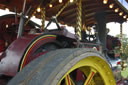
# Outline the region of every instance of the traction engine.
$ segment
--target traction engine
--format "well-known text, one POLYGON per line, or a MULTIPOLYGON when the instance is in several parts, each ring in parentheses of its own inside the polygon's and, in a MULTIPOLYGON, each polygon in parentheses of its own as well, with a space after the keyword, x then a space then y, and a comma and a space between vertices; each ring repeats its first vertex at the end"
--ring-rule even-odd
MULTIPOLYGON (((61 66, 66 65, 64 68, 60 67, 58 69, 59 72, 62 69, 68 69, 66 70, 71 73, 66 76, 66 79, 71 79, 71 83, 74 83, 72 79, 73 77, 75 82, 76 83, 82 85, 87 78, 87 74, 89 76, 94 76, 94 74, 101 79, 100 71, 102 70, 102 71, 111 72, 110 70, 108 71, 108 67, 106 65, 107 71, 101 68, 100 64, 93 62, 99 62, 105 64, 107 64, 105 59, 102 60, 102 55, 97 52, 95 51, 97 50, 92 50, 92 48, 95 48, 101 52, 100 45, 97 43, 97 44, 95 43, 99 40, 96 40, 96 35, 89 35, 84 32, 82 32, 86 34, 86 37, 82 35, 83 39, 84 38, 81 42, 81 43, 77 41, 77 36, 73 34, 72 34, 65 29, 65 27, 59 27, 58 29, 54 30, 47 30, 46 28, 46 32, 42 33, 40 30, 36 29, 34 34, 31 34, 30 31, 33 30, 34 26, 37 26, 37 24, 32 24, 35 22, 30 21, 28 25, 26 27, 25 25, 23 36, 17 39, 16 40, 17 32, 17 25, 14 25, 12 20, 14 17, 14 15, 5 15, 6 18, 0 21, 6 23, 4 26, 2 24, 1 34, 2 32, 1 39, 1 44, 0 49, 1 47, 0 66, 0 81, 1 85, 6 85, 9 80, 16 75, 16 73, 20 71, 28 64, 28 65, 25 70, 23 70, 23 73, 27 73, 31 68, 32 70, 32 74, 36 72, 40 69, 39 72, 43 72, 41 70, 42 65, 45 66, 51 62, 54 64, 63 63, 61 66), (90 65, 89 64, 82 65, 82 63, 84 64, 84 62, 90 62, 95 63, 90 65), (91 38, 95 39, 90 41, 87 37, 91 38), (82 56, 82 60, 81 61, 78 56, 82 56), (70 62, 69 67, 65 63, 70 62), (54 60, 54 56, 56 61, 51 61, 53 57, 54 60), (73 57, 77 59, 73 60, 72 59, 73 57), (29 65, 29 64, 32 60, 33 62, 29 65), (97 75, 97 69, 99 72, 97 75), (5 30, 3 32, 3 29, 7 29, 5 30), (62 56, 59 58, 60 54, 62 56), (57 59, 55 56, 59 57, 57 59), (79 63, 74 63, 77 61, 79 63), (72 69, 68 70, 70 67, 72 69), (71 62, 68 60, 70 60, 71 57, 71 62), (76 47, 80 46, 80 48, 76 47), (99 70, 99 66, 101 70, 99 70), (8 25, 8 27, 5 26, 8 25), (50 61, 49 63, 47 62, 50 61), (73 67, 71 66, 74 65, 73 67)), ((115 41, 120 43, 117 39, 108 35, 107 38, 108 36, 109 41, 107 41, 107 49, 109 50, 113 50, 112 45, 113 47, 113 41, 115 41)), ((98 82, 104 83, 103 80, 94 80, 90 82, 99 84, 98 82)), ((62 78, 61 85, 65 84, 66 80, 62 78)), ((49 67, 46 71, 51 71, 49 67)), ((114 44, 114 46, 118 46, 118 44, 114 44)), ((106 76, 103 73, 104 77, 106 76)), ((111 74, 110 72, 110 76, 112 76, 111 74)), ((58 25, 58 23, 55 24, 58 25)), ((22 77, 25 78, 25 77, 26 76, 22 77)))
MULTIPOLYGON (((24 11, 22 13, 21 18, 17 18, 17 23, 14 22, 15 15, 7 15, 0 17, 0 85, 116 85, 116 80, 115 82, 114 76, 111 69, 111 65, 109 62, 110 57, 114 57, 112 53, 109 51, 113 51, 115 46, 120 46, 120 41, 116 38, 109 36, 110 35, 107 36, 106 28, 105 15, 103 12, 99 12, 95 14, 95 18, 97 23, 95 26, 94 31, 95 29, 95 33, 94 35, 88 34, 86 32, 84 28, 85 27, 82 27, 81 10, 78 9, 78 15, 77 19, 75 34, 70 33, 66 28, 62 26, 58 23, 57 18, 67 5, 66 3, 65 5, 56 16, 51 18, 45 28, 44 25, 41 26, 37 24, 30 20, 28 22, 27 21, 28 20, 25 16, 24 11), (56 25, 56 29, 49 30, 48 27, 52 24, 50 23, 55 23, 56 25), (107 38, 110 41, 106 41, 107 38), (26 21, 27 25, 24 24, 26 21), (113 41, 115 42, 113 45, 113 41), (42 28, 43 30, 39 29, 42 28), (83 30, 80 29, 83 28, 83 30)), ((79 9, 81 7, 80 2, 77 2, 80 4, 77 4, 79 9)), ((44 22, 45 19, 41 21, 44 22)))

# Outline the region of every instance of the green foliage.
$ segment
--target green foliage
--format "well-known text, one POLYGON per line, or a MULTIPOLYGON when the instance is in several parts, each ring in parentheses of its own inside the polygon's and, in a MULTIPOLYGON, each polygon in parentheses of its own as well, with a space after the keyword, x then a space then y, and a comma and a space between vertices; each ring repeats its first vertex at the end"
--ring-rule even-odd
MULTIPOLYGON (((121 57, 124 59, 126 59, 128 56, 128 39, 126 34, 123 34, 122 37, 122 41, 121 41, 123 44, 123 50, 122 48, 123 52, 121 57)), ((115 36, 120 38, 120 34, 117 35, 115 36)), ((118 49, 116 49, 116 51, 121 51, 118 49)))
POLYGON ((124 78, 128 78, 128 66, 125 70, 121 71, 121 76, 124 78))

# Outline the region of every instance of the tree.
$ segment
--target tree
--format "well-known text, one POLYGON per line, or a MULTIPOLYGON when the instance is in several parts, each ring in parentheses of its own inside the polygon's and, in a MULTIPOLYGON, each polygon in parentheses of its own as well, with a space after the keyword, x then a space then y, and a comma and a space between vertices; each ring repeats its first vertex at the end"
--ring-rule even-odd
MULTIPOLYGON (((123 46, 122 53, 120 52, 122 55, 120 56, 124 59, 126 59, 128 56, 128 39, 126 34, 123 34, 122 37, 122 41, 121 41, 123 46)), ((120 34, 119 34, 117 35, 116 36, 116 37, 120 37, 120 34)), ((116 49, 116 51, 121 51, 118 49, 116 49)), ((120 40, 121 40, 121 39, 120 38, 120 40)))

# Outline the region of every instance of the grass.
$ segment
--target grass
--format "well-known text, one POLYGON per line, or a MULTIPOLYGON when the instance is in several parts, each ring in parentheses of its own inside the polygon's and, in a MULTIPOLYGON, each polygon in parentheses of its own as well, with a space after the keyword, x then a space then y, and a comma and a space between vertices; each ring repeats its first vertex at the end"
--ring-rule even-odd
POLYGON ((128 66, 125 70, 121 71, 121 76, 124 78, 128 78, 128 66))

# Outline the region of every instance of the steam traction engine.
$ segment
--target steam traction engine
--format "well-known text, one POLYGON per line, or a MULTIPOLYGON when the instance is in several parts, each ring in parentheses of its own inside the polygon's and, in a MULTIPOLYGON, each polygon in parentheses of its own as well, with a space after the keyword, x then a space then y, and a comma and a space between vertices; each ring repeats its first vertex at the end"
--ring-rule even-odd
MULTIPOLYGON (((109 50, 111 49, 107 47, 106 49, 106 35, 107 37, 106 28, 106 21, 105 17, 107 12, 96 12, 94 16, 96 21, 95 28, 95 35, 86 34, 86 26, 85 22, 86 17, 83 16, 82 11, 83 13, 82 6, 86 3, 82 0, 77 0, 73 3, 77 8, 77 12, 75 28, 75 34, 69 33, 65 27, 61 26, 58 22, 58 16, 62 16, 61 13, 67 9, 69 9, 72 3, 68 0, 63 5, 59 11, 54 17, 50 18, 48 24, 44 28, 45 15, 50 16, 44 13, 49 12, 45 10, 50 1, 51 0, 41 0, 40 8, 42 5, 42 26, 39 25, 29 20, 31 18, 25 18, 26 15, 24 11, 26 1, 25 0, 20 20, 17 16, 16 19, 17 23, 15 23, 15 15, 8 15, 1 17, 0 22, 1 23, 0 32, 1 36, 0 37, 1 44, 0 45, 1 56, 0 57, 0 85, 6 85, 8 82, 8 85, 41 85, 39 84, 48 85, 117 85, 113 75, 109 61, 109 56, 107 55, 107 48, 109 50), (52 22, 56 24, 56 29, 49 30, 48 28, 52 22), (42 29, 37 28, 43 28, 42 29)), ((107 46, 112 46, 112 41, 116 38, 110 38, 109 44, 107 46)), ((36 12, 33 10, 32 15, 36 12)), ((119 44, 115 45, 119 47, 119 44)), ((92 25, 88 23, 87 25, 92 25)), ((116 41, 121 42, 117 40, 117 38, 116 41)), ((74 24, 71 25, 74 26, 74 24)))

